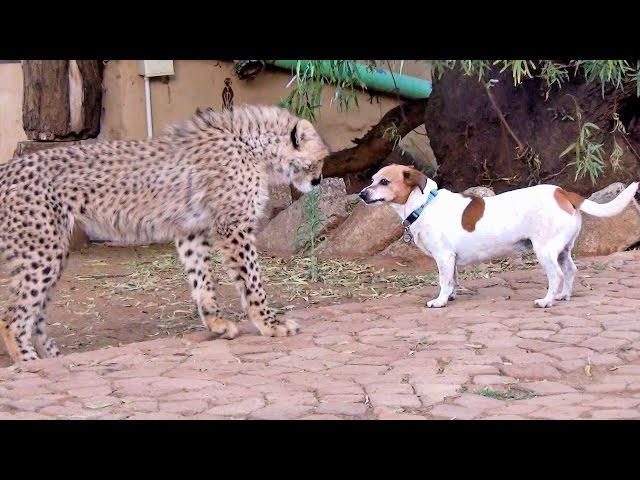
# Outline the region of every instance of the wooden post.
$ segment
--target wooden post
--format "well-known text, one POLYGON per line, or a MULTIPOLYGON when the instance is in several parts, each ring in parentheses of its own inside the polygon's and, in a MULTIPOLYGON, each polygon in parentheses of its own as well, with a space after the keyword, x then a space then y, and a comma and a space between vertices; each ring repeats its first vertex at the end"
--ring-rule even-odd
POLYGON ((45 141, 59 141, 87 139, 96 137, 99 132, 102 94, 102 63, 97 60, 24 60, 23 64, 24 89, 23 112, 23 127, 28 138, 32 140, 45 141))

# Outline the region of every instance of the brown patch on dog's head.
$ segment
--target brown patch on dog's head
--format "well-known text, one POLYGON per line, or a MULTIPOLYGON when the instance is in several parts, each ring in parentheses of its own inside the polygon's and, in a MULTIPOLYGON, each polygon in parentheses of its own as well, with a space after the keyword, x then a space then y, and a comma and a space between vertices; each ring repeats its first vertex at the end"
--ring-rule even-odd
POLYGON ((580 206, 584 200, 584 198, 578 194, 571 192, 566 191, 561 188, 557 188, 554 192, 554 198, 560 208, 572 216, 580 206))
POLYGON ((482 197, 474 195, 462 194, 466 198, 470 198, 471 200, 469 204, 465 208, 462 214, 461 221, 462 226, 465 231, 472 232, 474 231, 477 223, 483 216, 485 208, 485 202, 482 197))
POLYGON ((428 182, 428 177, 421 172, 408 166, 393 164, 383 168, 375 174, 371 185, 360 192, 360 197, 367 203, 387 203, 405 204, 412 191, 418 186, 423 192, 428 182))

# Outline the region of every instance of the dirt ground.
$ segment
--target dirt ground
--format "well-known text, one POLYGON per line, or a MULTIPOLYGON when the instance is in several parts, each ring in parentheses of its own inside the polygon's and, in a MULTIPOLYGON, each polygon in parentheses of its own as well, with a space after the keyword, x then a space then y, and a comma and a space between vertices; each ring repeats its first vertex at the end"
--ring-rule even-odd
MULTIPOLYGON (((190 296, 185 278, 172 245, 129 247, 115 247, 93 244, 79 252, 73 252, 62 278, 56 289, 48 320, 49 333, 57 342, 63 353, 79 352, 182 334, 203 329, 190 296)), ((290 310, 388 297, 436 284, 435 265, 427 257, 418 264, 407 265, 388 257, 373 257, 366 260, 319 260, 315 275, 309 258, 284 259, 261 255, 263 274, 271 306, 281 312, 290 310)), ((215 272, 219 280, 218 297, 225 318, 245 321, 235 289, 222 270, 219 261, 214 257, 215 272)), ((463 274, 462 278, 478 278, 511 268, 528 268, 532 263, 515 260, 513 264, 505 261, 474 267, 463 274)), ((5 307, 8 295, 8 278, 6 270, 0 270, 0 307, 5 307)), ((11 363, 4 349, 0 344, 0 366, 7 366, 11 363)))

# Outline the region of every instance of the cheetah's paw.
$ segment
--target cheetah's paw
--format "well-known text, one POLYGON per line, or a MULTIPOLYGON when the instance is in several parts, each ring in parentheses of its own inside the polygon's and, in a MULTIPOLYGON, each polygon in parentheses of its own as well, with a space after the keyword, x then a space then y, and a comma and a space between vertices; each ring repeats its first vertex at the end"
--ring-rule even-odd
POLYGON ((235 338, 238 334, 238 328, 235 323, 227 320, 224 320, 217 318, 205 320, 205 326, 213 333, 219 338, 230 339, 235 338))
POLYGON ((282 320, 274 320, 258 328, 263 336, 279 337, 296 335, 300 330, 300 328, 296 321, 289 319, 282 320))

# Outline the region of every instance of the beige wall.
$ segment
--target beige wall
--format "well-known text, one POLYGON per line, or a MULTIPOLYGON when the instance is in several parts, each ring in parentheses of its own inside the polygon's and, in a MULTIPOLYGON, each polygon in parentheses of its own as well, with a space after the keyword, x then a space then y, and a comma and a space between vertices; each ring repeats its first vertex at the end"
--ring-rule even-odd
POLYGON ((26 140, 27 138, 22 126, 23 81, 21 63, 9 63, 7 64, 0 64, 0 163, 4 163, 13 156, 18 141, 26 140))
MULTIPOLYGON (((222 102, 221 95, 225 78, 231 78, 235 104, 275 104, 285 97, 289 91, 286 86, 290 79, 290 73, 284 70, 266 70, 252 80, 240 80, 234 75, 232 62, 176 60, 174 64, 175 75, 166 82, 159 79, 151 79, 151 88, 154 135, 160 134, 168 124, 181 120, 193 114, 197 107, 221 107, 222 102)), ((138 73, 136 60, 111 60, 106 64, 103 85, 103 106, 101 131, 98 139, 142 139, 146 137, 146 126, 144 96, 144 80, 138 73)), ((370 103, 368 93, 358 93, 359 108, 348 112, 340 112, 335 104, 329 105, 334 88, 328 87, 325 92, 323 106, 320 110, 317 126, 333 149, 345 148, 352 145, 351 140, 362 135, 388 111, 399 103, 395 98, 380 95, 379 102, 370 103)), ((11 157, 18 141, 26 139, 22 124, 23 79, 21 64, 0 64, 0 163, 11 157)), ((424 62, 406 61, 402 73, 430 79, 430 73, 424 62)), ((413 135, 402 143, 412 150, 414 141, 418 146, 418 150, 428 150, 428 141, 424 135, 413 135)), ((395 62, 391 65, 394 72, 398 72, 400 62, 395 62)))
MULTIPOLYGON (((157 79, 151 79, 152 110, 154 135, 161 133, 167 125, 192 115, 197 107, 222 107, 221 95, 225 78, 231 78, 235 105, 246 104, 275 104, 287 96, 289 91, 286 87, 291 75, 285 70, 265 70, 253 80, 240 80, 234 75, 232 62, 175 60, 174 65, 175 74, 167 82, 157 79)), ((144 79, 138 75, 136 60, 108 61, 105 71, 101 138, 118 139, 141 139, 146 137, 146 126, 144 96, 144 79)), ((338 149, 351 145, 351 140, 363 134, 389 110, 399 103, 395 98, 380 96, 380 103, 369 103, 369 94, 358 93, 359 108, 348 112, 340 112, 335 104, 329 105, 333 90, 330 86, 326 90, 317 125, 331 147, 338 149)), ((429 73, 424 62, 407 61, 402 73, 429 78, 429 73)), ((392 64, 395 72, 400 67, 392 64)))

